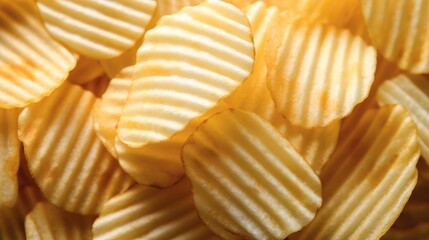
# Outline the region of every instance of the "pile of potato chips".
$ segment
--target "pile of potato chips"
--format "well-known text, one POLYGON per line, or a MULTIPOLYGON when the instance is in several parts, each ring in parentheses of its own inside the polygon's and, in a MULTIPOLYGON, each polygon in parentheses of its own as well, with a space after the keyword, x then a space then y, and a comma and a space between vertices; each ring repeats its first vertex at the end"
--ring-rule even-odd
POLYGON ((354 0, 344 1, 322 0, 87 0, 0 0, 0 239, 344 239, 429 239, 429 0, 354 0))

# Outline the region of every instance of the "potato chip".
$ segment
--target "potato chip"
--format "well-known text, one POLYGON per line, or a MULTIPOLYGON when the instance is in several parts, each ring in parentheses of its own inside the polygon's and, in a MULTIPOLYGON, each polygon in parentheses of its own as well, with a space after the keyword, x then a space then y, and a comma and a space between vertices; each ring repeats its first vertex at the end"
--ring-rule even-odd
POLYGON ((91 216, 84 216, 68 212, 56 207, 48 202, 39 202, 29 214, 25 218, 25 228, 27 239, 44 239, 42 240, 50 239, 54 240, 57 239, 92 239, 92 234, 91 230, 95 217, 91 216))
POLYGON ((351 20, 355 13, 355 12, 359 10, 360 0, 347 0, 343 1, 323 0, 305 0, 303 5, 301 11, 311 18, 317 20, 325 21, 326 22, 337 27, 343 27, 347 25, 351 20))
POLYGON ((133 65, 125 68, 114 78, 110 82, 105 93, 102 96, 100 101, 95 105, 93 113, 94 128, 99 138, 110 153, 117 159, 117 154, 115 148, 116 128, 128 96, 132 82, 132 75, 134 71, 133 65))
POLYGON ((36 203, 42 200, 42 196, 38 189, 28 186, 19 190, 19 195, 16 204, 12 208, 4 207, 0 207, 0 239, 8 240, 9 239, 17 240, 26 239, 24 226, 24 222, 26 214, 32 210, 36 203))
POLYGON ((140 148, 131 148, 124 144, 116 137, 115 142, 115 147, 121 167, 138 182, 143 184, 160 187, 168 187, 177 182, 183 177, 184 171, 181 159, 181 151, 184 144, 189 135, 194 131, 198 125, 212 115, 218 112, 223 111, 228 108, 225 104, 219 103, 216 107, 212 109, 204 115, 192 120, 190 124, 183 130, 168 140, 146 145, 140 148))
POLYGON ((377 110, 370 110, 355 124, 355 128, 349 130, 340 141, 336 149, 322 171, 321 178, 323 189, 323 205, 312 222, 290 239, 379 239, 391 226, 402 210, 416 184, 417 178, 416 164, 419 156, 417 129, 411 118, 404 108, 398 105, 389 105, 377 110))
POLYGON ((340 123, 337 121, 324 128, 305 129, 291 124, 285 119, 281 115, 276 109, 270 93, 267 87, 267 70, 264 58, 265 42, 265 38, 267 31, 270 27, 270 23, 274 21, 279 15, 279 10, 275 7, 267 7, 265 3, 259 1, 246 8, 245 12, 249 19, 250 24, 254 33, 254 42, 256 51, 254 72, 239 88, 224 100, 231 108, 236 108, 256 113, 263 118, 279 129, 280 133, 291 142, 291 143, 311 166, 318 173, 328 158, 335 148, 339 132, 340 123))
POLYGON ((188 139, 183 149, 182 154, 186 173, 192 184, 193 199, 197 210, 201 218, 211 230, 220 235, 219 230, 232 233, 243 239, 283 239, 290 234, 299 230, 313 219, 322 202, 320 181, 315 173, 289 142, 280 135, 274 127, 257 115, 252 113, 233 109, 214 115, 202 124, 188 139))
POLYGON ((104 74, 104 70, 102 69, 100 65, 97 61, 83 56, 79 56, 79 59, 76 66, 70 73, 68 80, 73 83, 78 84, 83 84, 93 80, 100 76, 104 74))
POLYGON ((354 106, 365 99, 368 94, 373 81, 376 64, 376 53, 374 49, 366 44, 360 37, 354 36, 347 30, 341 30, 327 25, 312 23, 301 17, 292 17, 288 15, 283 15, 274 25, 273 23, 272 31, 267 40, 267 51, 265 57, 268 68, 268 86, 277 108, 292 124, 307 128, 326 126, 334 121, 349 115, 354 106))
POLYGON ((93 226, 94 239, 188 239, 218 239, 215 235, 211 233, 199 218, 193 203, 190 186, 188 179, 184 178, 180 182, 169 188, 162 189, 141 185, 137 185, 123 193, 113 198, 106 203, 103 208, 100 215, 96 220, 93 226))
POLYGON ((92 125, 91 110, 96 100, 92 92, 85 90, 79 86, 66 82, 48 97, 36 104, 31 105, 23 110, 19 117, 19 137, 24 144, 24 149, 27 157, 29 169, 37 184, 50 202, 68 211, 84 214, 91 214, 99 212, 104 202, 113 196, 127 189, 133 182, 129 176, 120 168, 118 164, 106 150, 98 139, 92 125))
POLYGON ((147 144, 165 141, 185 128, 192 119, 202 115, 215 106, 217 102, 235 89, 253 71, 254 48, 249 25, 247 18, 240 10, 229 4, 214 0, 208 0, 200 5, 186 8, 175 14, 162 17, 155 28, 146 33, 144 41, 137 54, 137 62, 133 79, 132 90, 118 125, 118 134, 119 140, 130 147, 137 148, 147 144))
POLYGON ((0 109, 0 183, 0 207, 12 207, 16 203, 18 192, 18 184, 17 177, 20 161, 20 144, 17 133, 18 125, 18 121, 19 109, 0 109))
POLYGON ((112 58, 119 55, 133 46, 136 41, 143 35, 146 26, 149 22, 155 10, 156 4, 155 0, 126 1, 116 0, 103 1, 103 0, 88 1, 76 0, 61 1, 45 0, 37 0, 37 4, 42 18, 47 29, 55 39, 60 41, 70 48, 83 55, 96 59, 103 59, 112 58))
POLYGON ((64 81, 68 75, 69 71, 74 68, 76 61, 75 56, 52 39, 50 37, 44 28, 38 17, 34 4, 29 0, 18 0, 14 1, 2 0, 0 2, 0 97, 0 108, 6 108, 23 107, 31 103, 39 101, 43 97, 48 95, 64 81))
POLYGON ((100 64, 104 70, 107 75, 112 79, 118 77, 117 74, 119 74, 124 68, 129 67, 133 65, 135 65, 136 59, 136 54, 138 49, 142 42, 142 38, 140 38, 132 47, 120 55, 116 57, 109 59, 100 60, 100 64))
POLYGON ((159 18, 163 16, 170 15, 180 11, 183 8, 189 6, 194 6, 199 4, 203 2, 205 0, 157 0, 157 4, 156 15, 159 18))
POLYGON ((390 0, 361 0, 363 14, 372 43, 385 58, 395 63, 401 68, 409 71, 413 73, 429 73, 429 2, 426 0, 399 0, 394 1, 390 0))
POLYGON ((423 222, 412 228, 404 229, 400 229, 392 228, 380 239, 385 240, 424 240, 429 239, 429 223, 427 222, 423 222))
POLYGON ((377 96, 378 103, 381 105, 388 104, 402 104, 410 113, 418 128, 419 134, 419 140, 422 156, 429 165, 429 90, 429 81, 421 77, 416 77, 410 78, 405 75, 400 75, 384 83, 379 88, 377 96))

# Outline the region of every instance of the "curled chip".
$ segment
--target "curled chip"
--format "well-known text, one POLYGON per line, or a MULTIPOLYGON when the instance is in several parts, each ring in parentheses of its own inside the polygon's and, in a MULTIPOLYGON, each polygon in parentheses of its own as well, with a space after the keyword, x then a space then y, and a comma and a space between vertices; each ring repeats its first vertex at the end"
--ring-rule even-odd
POLYGON ((117 124, 121 115, 131 87, 132 81, 132 76, 134 68, 133 65, 125 68, 111 80, 105 92, 99 101, 94 106, 93 114, 94 128, 98 136, 110 153, 117 159, 117 154, 115 148, 115 143, 117 124))
POLYGON ((233 109, 214 115, 202 124, 198 128, 188 139, 182 151, 182 156, 186 173, 192 184, 193 199, 198 212, 201 218, 210 229, 219 236, 223 236, 227 233, 246 239, 284 239, 290 234, 299 230, 313 219, 322 202, 320 181, 316 174, 290 143, 279 134, 276 129, 256 114, 233 109))
POLYGON ((48 95, 66 79, 70 70, 74 68, 76 61, 75 56, 51 38, 44 28, 38 17, 34 4, 31 0, 18 0, 14 1, 4 0, 0 0, 0 91, 0 108, 6 108, 23 107, 31 103, 36 102, 45 96, 48 95))
POLYGON ((368 94, 373 81, 376 64, 376 53, 374 49, 366 44, 360 37, 354 36, 347 30, 342 30, 323 24, 311 23, 303 17, 291 16, 293 14, 285 14, 273 24, 271 33, 267 38, 267 42, 265 59, 268 67, 268 86, 278 110, 293 124, 308 128, 326 126, 334 121, 349 115, 354 106, 365 99, 368 94))
POLYGON ((227 95, 237 87, 253 71, 254 49, 249 24, 247 18, 240 10, 229 4, 214 0, 209 0, 197 6, 187 7, 175 14, 162 17, 155 28, 147 32, 137 54, 137 59, 131 92, 118 125, 118 134, 119 140, 130 147, 137 148, 147 144, 165 141, 185 128, 193 118, 201 116, 216 105, 219 100, 227 95))
POLYGON ((388 81, 387 81, 381 85, 378 91, 377 99, 380 105, 389 104, 401 104, 406 108, 413 118, 418 128, 419 139, 422 156, 429 165, 429 81, 422 77, 416 77, 410 78, 405 75, 400 75, 388 81))
POLYGON ((91 81, 104 74, 104 71, 100 65, 97 61, 83 56, 79 56, 79 59, 76 66, 70 73, 68 80, 73 83, 78 84, 83 84, 91 81))
POLYGON ((35 187, 27 186, 19 190, 19 194, 15 205, 11 208, 5 207, 0 207, 0 239, 8 240, 9 239, 18 240, 22 240, 26 239, 24 226, 24 222, 26 214, 31 211, 36 204, 43 199, 42 194, 35 187))
POLYGON ((93 226, 94 239, 105 239, 107 240, 120 239, 219 239, 211 233, 199 218, 193 203, 190 186, 188 179, 184 178, 180 182, 169 188, 163 189, 156 188, 143 185, 137 185, 123 193, 114 197, 105 204, 100 215, 96 220, 93 226))
POLYGON ((18 171, 20 163, 20 144, 17 133, 18 125, 18 121, 19 109, 0 109, 0 183, 0 207, 12 207, 16 202, 18 195, 18 171))
POLYGON ((391 226, 402 210, 416 184, 417 178, 417 171, 416 166, 419 155, 417 129, 412 119, 402 106, 396 105, 389 105, 377 110, 369 110, 356 124, 354 128, 346 132, 342 131, 343 136, 339 142, 336 149, 322 171, 321 178, 323 189, 323 204, 313 221, 301 231, 290 238, 293 239, 379 239, 391 226))
POLYGON ((85 90, 79 86, 66 82, 48 97, 36 104, 31 105, 23 110, 19 117, 19 137, 23 143, 29 169, 37 184, 50 202, 68 211, 84 214, 90 214, 99 212, 103 203, 113 196, 127 189, 133 182, 129 176, 120 168, 118 164, 106 150, 93 129, 91 111, 96 99, 92 92, 85 90))
POLYGON ((90 1, 74 0, 60 1, 52 0, 37 0, 37 5, 46 27, 52 36, 80 54, 97 59, 105 59, 114 57, 119 55, 126 50, 132 47, 137 40, 142 36, 145 30, 145 26, 149 23, 156 6, 155 0, 124 1, 118 0, 94 0, 90 1))
POLYGON ((88 240, 92 239, 91 227, 95 217, 91 216, 84 216, 67 212, 59 208, 58 208, 47 202, 39 202, 30 213, 29 212, 25 219, 25 230, 27 239, 53 239, 84 239, 88 240))
POLYGON ((372 44, 376 47, 385 58, 396 63, 401 68, 409 71, 413 73, 429 73, 429 4, 427 0, 361 0, 363 15, 372 44))

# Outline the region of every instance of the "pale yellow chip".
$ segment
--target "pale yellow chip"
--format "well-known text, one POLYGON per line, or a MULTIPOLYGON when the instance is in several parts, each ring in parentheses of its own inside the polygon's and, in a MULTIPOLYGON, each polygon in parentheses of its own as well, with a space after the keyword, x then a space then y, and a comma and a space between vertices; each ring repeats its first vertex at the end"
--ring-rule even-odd
POLYGON ((290 234, 299 230, 313 219, 322 202, 320 181, 316 174, 288 141, 281 136, 274 127, 257 115, 252 113, 232 109, 214 115, 202 124, 198 128, 188 139, 183 149, 182 154, 186 173, 192 184, 193 199, 199 215, 210 229, 221 236, 227 231, 244 239, 284 239, 290 234))
POLYGON ((0 0, 0 91, 0 108, 6 108, 23 107, 31 103, 39 101, 43 97, 48 95, 66 79, 70 70, 73 69, 76 63, 76 59, 74 55, 51 38, 44 28, 38 16, 34 3, 30 0, 0 0))
POLYGON ((120 0, 93 0, 89 1, 75 0, 60 1, 52 0, 37 0, 37 4, 41 16, 44 21, 46 27, 53 37, 63 43, 70 48, 83 55, 96 59, 103 59, 112 58, 119 55, 133 46, 138 39, 143 35, 146 26, 149 22, 155 10, 156 4, 155 0, 124 1, 120 0))
POLYGON ((347 132, 341 132, 345 135, 340 140, 336 149, 322 171, 321 178, 323 189, 323 204, 313 221, 297 234, 293 235, 290 239, 378 239, 389 229, 401 212, 416 184, 417 178, 416 164, 420 153, 418 143, 417 129, 412 119, 403 107, 396 105, 389 105, 377 110, 370 110, 356 123, 354 128, 347 132))
POLYGON ((288 139, 291 143, 318 174, 335 147, 339 133, 340 122, 336 121, 326 127, 319 128, 307 129, 295 126, 288 122, 276 109, 270 93, 267 87, 267 70, 264 59, 265 41, 266 34, 270 28, 271 24, 279 15, 279 11, 277 7, 268 7, 264 2, 260 1, 246 7, 245 12, 248 18, 254 34, 254 41, 256 53, 254 71, 250 77, 235 91, 225 99, 226 103, 233 108, 237 108, 255 113, 262 117, 276 127, 284 137, 288 139))
POLYGON ((16 203, 12 208, 4 207, 0 207, 0 239, 9 240, 25 240, 26 238, 24 226, 24 222, 26 214, 31 211, 36 204, 43 199, 42 195, 37 189, 33 187, 27 186, 19 190, 19 195, 16 203))
POLYGON ((401 68, 409 71, 413 73, 429 73, 429 2, 425 0, 361 0, 363 13, 369 35, 372 43, 386 59, 393 61, 401 68))
POLYGON ((181 239, 186 240, 197 239, 218 239, 214 234, 210 232, 200 219, 195 208, 193 202, 189 180, 185 178, 170 188, 162 189, 142 185, 138 185, 115 197, 107 202, 93 226, 94 239, 118 240, 125 239, 181 239))
POLYGON ((18 195, 18 171, 20 163, 20 144, 17 131, 18 127, 18 121, 19 109, 0 109, 0 207, 12 207, 16 202, 18 195))
POLYGON ((93 115, 94 126, 96 133, 107 149, 116 159, 117 155, 115 148, 115 143, 117 124, 121 115, 131 87, 134 68, 133 65, 125 68, 110 81, 106 91, 102 96, 98 103, 94 106, 93 115))
POLYGON ((197 6, 183 8, 179 13, 162 17, 155 28, 147 32, 137 54, 137 62, 133 79, 132 90, 118 125, 118 136, 120 141, 131 147, 137 148, 147 144, 165 141, 185 128, 193 118, 201 116, 216 105, 221 98, 226 96, 236 88, 253 71, 254 53, 254 48, 249 25, 247 18, 240 10, 229 4, 214 0, 209 0, 197 6))
POLYGON ((401 104, 406 108, 413 118, 418 128, 419 139, 422 156, 429 165, 429 80, 422 77, 414 77, 410 78, 405 75, 400 75, 384 83, 380 87, 377 94, 377 100, 380 105, 389 104, 401 104))
POLYGON ((77 62, 76 66, 70 73, 68 80, 69 81, 76 84, 83 84, 91 81, 104 74, 104 70, 96 60, 88 58, 84 56, 79 56, 79 60, 77 62))
POLYGON ((350 114, 354 106, 366 98, 373 82, 376 65, 376 53, 374 49, 366 44, 361 38, 353 35, 347 30, 340 30, 328 25, 312 23, 302 17, 282 15, 282 18, 273 25, 271 35, 268 35, 265 58, 268 68, 268 86, 278 110, 284 116, 293 124, 307 128, 320 127, 327 125, 350 114))
POLYGON ((95 216, 84 216, 67 212, 45 201, 46 202, 39 202, 34 208, 25 218, 25 230, 27 239, 38 240, 74 239, 87 240, 92 239, 92 224, 95 220, 95 216))
POLYGON ((155 0, 157 1, 157 5, 156 14, 157 18, 161 18, 163 16, 170 15, 175 13, 179 11, 183 8, 189 6, 195 6, 205 1, 203 0, 155 0))
POLYGON ((90 91, 85 90, 79 86, 66 82, 48 97, 36 104, 31 105, 23 110, 19 117, 19 137, 23 143, 29 169, 37 184, 50 202, 68 211, 84 214, 98 213, 104 203, 110 198, 128 188, 133 182, 129 176, 124 172, 98 139, 93 128, 91 111, 96 99, 95 95, 90 91))

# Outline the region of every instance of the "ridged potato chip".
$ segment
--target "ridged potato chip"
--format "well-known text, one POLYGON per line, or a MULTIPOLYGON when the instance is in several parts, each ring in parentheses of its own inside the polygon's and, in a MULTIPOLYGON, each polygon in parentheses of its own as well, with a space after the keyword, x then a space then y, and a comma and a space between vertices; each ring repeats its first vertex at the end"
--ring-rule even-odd
POLYGON ((369 35, 372 43, 386 59, 396 63, 401 68, 407 70, 413 73, 429 73, 429 2, 425 0, 361 0, 363 14, 369 35))
POLYGON ((389 229, 401 212, 416 184, 417 178, 417 171, 416 166, 419 155, 417 129, 412 119, 403 107, 396 105, 387 105, 378 110, 370 110, 356 123, 354 128, 347 132, 341 132, 346 135, 340 140, 336 149, 322 171, 321 178, 323 189, 323 204, 313 221, 297 234, 293 235, 290 239, 378 239, 389 229))
POLYGON ((34 3, 30 0, 17 0, 13 1, 5 0, 0 0, 0 97, 0 108, 6 108, 23 107, 31 103, 36 102, 48 95, 66 79, 70 70, 73 69, 76 63, 76 57, 74 55, 51 38, 44 28, 38 16, 34 3))
POLYGON ((35 188, 30 186, 26 186, 19 190, 19 195, 16 203, 12 208, 4 207, 0 207, 0 239, 9 240, 22 240, 26 239, 24 224, 25 217, 27 213, 31 211, 36 204, 43 199, 42 194, 35 188))
POLYGON ((175 13, 179 11, 183 8, 189 6, 195 6, 205 1, 203 0, 157 0, 157 4, 156 15, 159 18, 163 16, 170 15, 175 13))
POLYGON ((83 55, 96 59, 103 59, 112 58, 119 55, 133 46, 138 39, 143 35, 146 26, 149 22, 155 10, 156 4, 155 0, 124 1, 118 0, 94 0, 90 1, 74 0, 61 1, 51 0, 37 0, 38 9, 47 29, 53 37, 63 43, 70 48, 83 55))
POLYGON ((93 216, 84 216, 67 212, 45 201, 46 202, 39 202, 25 218, 25 230, 27 239, 53 240, 58 239, 73 239, 88 240, 92 239, 92 234, 91 230, 95 217, 93 216))
POLYGON ((91 81, 104 74, 104 70, 96 60, 88 58, 83 56, 79 56, 76 66, 70 73, 68 80, 73 83, 78 84, 83 84, 91 81))
POLYGON ((380 87, 377 94, 377 100, 380 105, 389 104, 402 104, 410 113, 418 128, 419 139, 422 156, 429 165, 429 80, 422 77, 414 77, 410 78, 405 75, 400 75, 392 79, 383 83, 380 87))
POLYGON ((103 146, 97 137, 92 125, 91 111, 96 99, 93 93, 78 86, 66 82, 48 97, 36 104, 31 105, 23 110, 19 117, 19 137, 23 143, 29 169, 37 184, 41 189, 48 201, 68 211, 84 214, 93 214, 99 212, 104 202, 113 196, 127 189, 133 182, 103 146))
POLYGON ((229 94, 252 72, 254 59, 254 48, 249 24, 247 18, 240 10, 229 4, 214 0, 209 0, 197 6, 187 7, 175 14, 162 17, 155 28, 147 32, 142 45, 138 50, 137 59, 131 92, 118 125, 118 134, 119 140, 130 147, 137 148, 150 143, 161 142, 168 139, 185 128, 192 119, 202 115, 215 106, 218 101, 229 94))
POLYGON ((324 21, 335 26, 340 27, 345 27, 351 20, 354 16, 355 12, 359 10, 360 0, 346 0, 342 1, 324 0, 305 0, 300 10, 310 18, 316 20, 324 21))
POLYGON ((16 202, 18 195, 18 171, 20 163, 20 143, 17 132, 18 126, 18 121, 19 109, 0 109, 0 183, 0 207, 12 207, 16 202))
POLYGON ((242 239, 285 239, 289 234, 299 230, 313 219, 322 202, 320 181, 316 174, 289 142, 280 135, 274 127, 257 115, 252 113, 232 109, 214 115, 202 124, 198 128, 188 139, 182 151, 182 156, 186 173, 192 184, 193 199, 197 210, 201 218, 210 229, 221 236, 226 232, 231 233, 242 239))
POLYGON ((312 23, 304 18, 288 14, 282 16, 278 21, 274 23, 270 34, 267 39, 267 49, 265 57, 268 69, 268 86, 277 108, 292 124, 307 128, 322 127, 327 125, 350 114, 354 106, 365 99, 368 94, 373 81, 376 64, 376 53, 374 49, 366 44, 360 37, 352 35, 348 30, 343 30, 324 24, 312 23))
POLYGON ((264 2, 260 1, 248 6, 245 10, 254 34, 254 41, 256 54, 254 71, 250 77, 229 96, 224 101, 233 108, 237 108, 255 113, 262 117, 276 127, 284 137, 288 139, 291 143, 318 174, 335 147, 339 133, 340 125, 339 120, 323 128, 319 128, 307 129, 295 126, 288 122, 276 109, 270 93, 267 87, 267 70, 264 58, 265 42, 266 34, 271 24, 279 15, 279 11, 277 7, 267 7, 264 2))
POLYGON ((218 239, 215 235, 211 233, 199 218, 193 203, 189 181, 185 178, 178 183, 169 188, 162 189, 141 185, 137 185, 123 193, 114 197, 105 204, 100 215, 96 220, 93 226, 94 239, 104 239, 109 240, 118 239, 181 239, 185 240, 212 239, 218 239))

